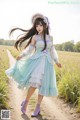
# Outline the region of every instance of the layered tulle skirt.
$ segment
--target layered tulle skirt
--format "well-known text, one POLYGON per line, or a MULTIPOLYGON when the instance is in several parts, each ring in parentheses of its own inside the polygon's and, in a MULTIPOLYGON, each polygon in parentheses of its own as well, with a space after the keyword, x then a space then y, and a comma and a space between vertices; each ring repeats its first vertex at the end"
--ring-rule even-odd
POLYGON ((12 78, 15 82, 16 80, 16 82, 18 86, 18 88, 23 89, 25 89, 29 87, 30 86, 35 87, 39 89, 39 94, 46 96, 56 96, 58 95, 58 91, 56 83, 56 76, 54 67, 51 57, 48 53, 37 52, 28 58, 25 57, 24 59, 21 59, 17 61, 17 59, 14 65, 5 71, 5 72, 7 76, 12 78))

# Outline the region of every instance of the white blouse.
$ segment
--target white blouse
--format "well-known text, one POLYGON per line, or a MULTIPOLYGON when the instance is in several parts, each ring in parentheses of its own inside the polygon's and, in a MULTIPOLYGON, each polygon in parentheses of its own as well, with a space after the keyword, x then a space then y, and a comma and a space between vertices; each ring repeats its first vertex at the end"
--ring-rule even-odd
MULTIPOLYGON (((35 46, 34 46, 30 44, 29 45, 29 46, 22 51, 21 56, 27 56, 31 54, 35 48, 36 46, 36 51, 40 49, 42 50, 44 46, 44 42, 40 35, 36 35, 36 42, 35 46)), ((59 62, 58 57, 57 51, 56 50, 53 44, 53 40, 51 36, 47 35, 46 36, 47 47, 45 51, 48 50, 50 52, 51 58, 55 61, 53 62, 58 63, 59 62)))

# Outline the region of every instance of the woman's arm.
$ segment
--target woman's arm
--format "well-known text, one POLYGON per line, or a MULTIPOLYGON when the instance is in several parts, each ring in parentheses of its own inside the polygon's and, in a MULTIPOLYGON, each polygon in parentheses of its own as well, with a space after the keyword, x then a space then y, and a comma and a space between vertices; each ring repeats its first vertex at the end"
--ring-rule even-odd
POLYGON ((53 44, 53 39, 51 35, 51 37, 52 45, 50 49, 50 53, 51 57, 54 61, 58 67, 61 67, 61 63, 60 65, 59 60, 57 52, 53 44))
POLYGON ((33 51, 35 47, 36 42, 35 38, 35 34, 32 38, 31 42, 28 47, 24 49, 20 55, 16 58, 18 60, 26 56, 31 54, 33 51))

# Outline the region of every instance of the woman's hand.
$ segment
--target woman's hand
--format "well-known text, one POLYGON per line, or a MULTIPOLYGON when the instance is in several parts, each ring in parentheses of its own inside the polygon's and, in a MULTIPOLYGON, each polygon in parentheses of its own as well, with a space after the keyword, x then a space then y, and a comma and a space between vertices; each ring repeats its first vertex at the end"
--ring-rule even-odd
POLYGON ((62 67, 60 63, 56 63, 56 64, 60 69, 62 67))
POLYGON ((19 60, 23 57, 21 56, 19 56, 15 59, 18 60, 19 60))

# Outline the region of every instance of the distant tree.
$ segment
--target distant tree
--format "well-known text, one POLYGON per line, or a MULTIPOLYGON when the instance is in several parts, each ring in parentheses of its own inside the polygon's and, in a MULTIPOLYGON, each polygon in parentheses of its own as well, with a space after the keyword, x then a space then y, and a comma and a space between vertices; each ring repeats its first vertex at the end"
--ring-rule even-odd
POLYGON ((4 42, 3 41, 5 40, 0 39, 0 43, 2 46, 4 42))
POLYGON ((69 41, 64 43, 59 44, 55 44, 55 46, 56 50, 65 51, 78 52, 80 52, 80 41, 75 44, 74 45, 74 40, 69 41))
POLYGON ((80 41, 78 42, 77 42, 75 47, 77 52, 80 52, 80 41))
POLYGON ((72 40, 71 41, 74 45, 74 40, 72 40))
POLYGON ((8 40, 0 39, 0 45, 6 45, 13 46, 15 42, 15 40, 8 40))
POLYGON ((65 51, 74 51, 74 45, 70 40, 69 42, 65 42, 63 45, 63 48, 61 48, 65 51))
POLYGON ((55 47, 56 49, 62 51, 62 44, 56 44, 55 47))

